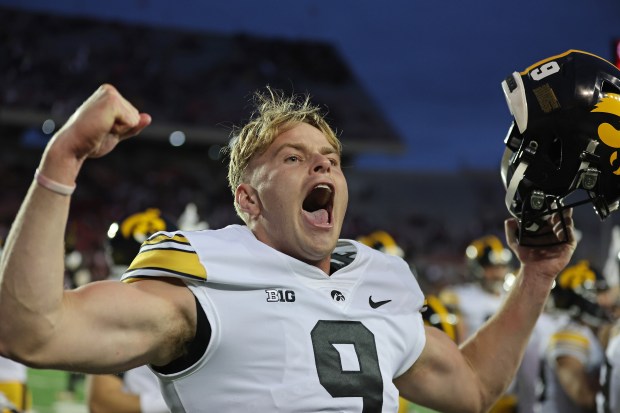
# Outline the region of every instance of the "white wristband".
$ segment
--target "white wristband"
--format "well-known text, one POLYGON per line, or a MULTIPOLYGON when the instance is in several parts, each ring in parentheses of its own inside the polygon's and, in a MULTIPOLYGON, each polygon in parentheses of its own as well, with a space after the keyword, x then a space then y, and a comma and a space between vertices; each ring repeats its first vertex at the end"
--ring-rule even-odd
POLYGON ((41 186, 53 192, 64 196, 68 196, 72 195, 76 187, 75 183, 73 186, 62 184, 51 179, 40 173, 38 169, 35 172, 35 181, 41 186))

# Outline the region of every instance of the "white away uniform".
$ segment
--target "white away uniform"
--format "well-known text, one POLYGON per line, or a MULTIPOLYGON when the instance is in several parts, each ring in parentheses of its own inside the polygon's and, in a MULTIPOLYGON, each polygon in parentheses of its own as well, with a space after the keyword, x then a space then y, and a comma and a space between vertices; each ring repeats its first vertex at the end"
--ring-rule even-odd
POLYGON ((169 411, 162 395, 159 381, 156 375, 146 366, 141 366, 128 371, 123 374, 123 387, 126 392, 138 395, 140 399, 141 413, 163 413, 169 411))
POLYGON ((4 357, 0 357, 0 411, 5 411, 2 409, 9 408, 16 409, 20 411, 27 410, 30 406, 30 396, 27 387, 27 367, 19 363, 4 357))
POLYGON ((606 358, 606 363, 601 373, 601 383, 603 388, 603 392, 597 399, 597 413, 620 413, 620 334, 616 333, 610 338, 605 352, 606 358))
POLYGON ((590 375, 593 381, 598 380, 599 370, 603 362, 603 350, 599 341, 590 328, 572 320, 566 325, 556 330, 550 338, 544 354, 544 366, 545 396, 541 406, 541 413, 585 413, 589 410, 580 407, 573 402, 564 391, 555 373, 556 359, 562 356, 568 356, 576 358, 585 366, 586 374, 590 375))
POLYGON ((463 340, 473 334, 493 315, 498 311, 504 299, 504 294, 498 295, 488 292, 480 285, 476 283, 467 283, 450 287, 450 292, 456 296, 458 300, 457 304, 461 317, 462 322, 465 324, 465 332, 466 336, 463 340))
POLYGON ((408 265, 400 258, 384 254, 353 240, 340 240, 333 256, 350 262, 329 276, 317 268, 286 255, 257 240, 246 226, 232 225, 224 229, 156 234, 147 241, 123 278, 125 282, 147 277, 177 277, 183 279, 197 298, 212 327, 212 336, 205 354, 196 364, 178 374, 160 375, 167 403, 174 412, 380 412, 396 412, 398 408, 398 392, 391 380, 405 372, 417 359, 426 343, 420 311, 424 298, 408 265))

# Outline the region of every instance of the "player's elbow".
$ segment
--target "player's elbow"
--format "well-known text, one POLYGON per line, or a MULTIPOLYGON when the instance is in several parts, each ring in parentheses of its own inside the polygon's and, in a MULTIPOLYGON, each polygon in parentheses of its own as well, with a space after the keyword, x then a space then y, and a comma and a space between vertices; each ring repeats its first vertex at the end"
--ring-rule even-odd
POLYGON ((21 344, 13 340, 7 340, 3 339, 0 343, 0 356, 10 359, 30 367, 37 367, 36 364, 34 355, 37 354, 37 348, 26 344, 21 344))
POLYGON ((12 340, 7 340, 3 338, 0 342, 0 356, 18 362, 22 364, 27 365, 27 352, 23 351, 22 352, 23 348, 20 349, 12 340))
POLYGON ((45 353, 44 349, 48 346, 50 335, 44 334, 36 328, 27 328, 22 325, 22 328, 18 328, 10 323, 6 323, 2 322, 0 328, 0 353, 3 357, 8 358, 30 367, 41 367, 41 355, 45 353))
POLYGON ((14 332, 9 323, 5 318, 0 324, 0 356, 10 359, 15 360, 20 357, 21 350, 24 348, 20 346, 19 334, 16 338, 14 332))

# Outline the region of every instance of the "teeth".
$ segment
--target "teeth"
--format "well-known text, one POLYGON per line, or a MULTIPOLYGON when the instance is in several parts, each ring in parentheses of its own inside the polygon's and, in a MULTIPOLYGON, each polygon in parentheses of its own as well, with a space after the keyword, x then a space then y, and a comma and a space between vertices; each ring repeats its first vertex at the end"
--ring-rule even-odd
POLYGON ((330 192, 332 192, 331 188, 328 185, 324 184, 320 184, 318 185, 313 189, 326 189, 330 192))

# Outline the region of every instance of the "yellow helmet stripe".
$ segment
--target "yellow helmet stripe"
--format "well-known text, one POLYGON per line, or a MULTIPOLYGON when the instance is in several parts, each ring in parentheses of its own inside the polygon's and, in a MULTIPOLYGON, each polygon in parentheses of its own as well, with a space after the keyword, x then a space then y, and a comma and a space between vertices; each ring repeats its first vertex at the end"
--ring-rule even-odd
POLYGON ((520 73, 520 74, 524 76, 528 74, 532 70, 540 66, 545 63, 561 58, 571 53, 576 52, 586 54, 597 58, 611 65, 615 68, 610 62, 594 54, 580 50, 572 49, 563 53, 549 57, 549 58, 542 60, 530 66, 520 73))
POLYGON ((590 268, 588 260, 581 260, 576 264, 565 269, 558 278, 558 282, 561 287, 567 289, 575 289, 583 285, 587 280, 592 282, 596 281, 596 273, 590 268))
POLYGON ((428 305, 434 310, 436 314, 440 317, 442 328, 447 335, 453 340, 456 341, 456 334, 455 329, 453 324, 449 322, 450 315, 443 303, 435 296, 428 296, 427 301, 428 305))

